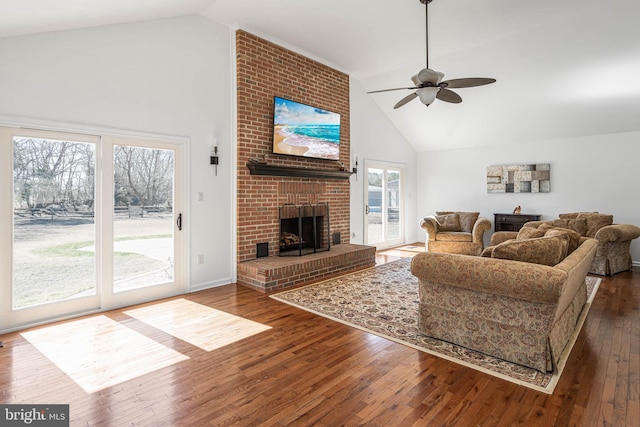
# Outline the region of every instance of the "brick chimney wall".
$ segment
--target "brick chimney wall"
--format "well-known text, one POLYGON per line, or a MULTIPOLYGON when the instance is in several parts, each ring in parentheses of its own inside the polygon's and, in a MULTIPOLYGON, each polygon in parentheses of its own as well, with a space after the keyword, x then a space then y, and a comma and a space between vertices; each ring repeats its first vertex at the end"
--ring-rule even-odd
POLYGON ((256 243, 269 242, 269 257, 278 255, 279 233, 278 207, 286 203, 300 204, 325 202, 329 204, 331 233, 340 232, 342 243, 349 243, 350 233, 350 180, 294 178, 251 175, 245 163, 252 158, 263 159, 266 154, 267 164, 317 169, 338 170, 340 166, 339 162, 272 154, 273 98, 277 96, 335 112, 341 114, 340 162, 350 170, 350 125, 349 76, 336 70, 241 30, 236 32, 238 172, 237 189, 237 261, 241 262, 256 259, 256 243))

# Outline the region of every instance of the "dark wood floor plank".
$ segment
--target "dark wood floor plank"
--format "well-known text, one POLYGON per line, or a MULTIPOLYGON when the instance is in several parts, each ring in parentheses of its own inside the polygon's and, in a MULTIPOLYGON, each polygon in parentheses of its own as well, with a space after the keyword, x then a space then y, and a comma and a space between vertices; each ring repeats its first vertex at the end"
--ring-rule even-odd
MULTIPOLYGON (((72 425, 110 426, 143 425, 163 426, 286 425, 306 426, 321 425, 422 426, 426 425, 467 426, 640 426, 640 269, 604 278, 554 395, 547 395, 491 376, 278 302, 259 292, 234 285, 230 285, 181 296, 190 301, 269 326, 268 330, 208 352, 127 315, 124 309, 102 314, 110 319, 189 358, 180 362, 91 393, 85 391, 21 335, 21 331, 0 336, 5 345, 0 350, 0 403, 67 403, 71 405, 72 425)), ((378 257, 378 262, 386 262, 412 253, 399 250, 378 257)))

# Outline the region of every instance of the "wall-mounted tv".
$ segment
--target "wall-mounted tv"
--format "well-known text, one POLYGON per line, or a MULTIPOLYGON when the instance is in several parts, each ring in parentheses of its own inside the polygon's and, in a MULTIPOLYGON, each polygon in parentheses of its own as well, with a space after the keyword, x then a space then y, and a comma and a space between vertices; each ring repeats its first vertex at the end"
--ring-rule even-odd
POLYGON ((340 140, 340 114, 278 97, 274 97, 273 153, 280 154, 332 160, 339 160, 340 140))

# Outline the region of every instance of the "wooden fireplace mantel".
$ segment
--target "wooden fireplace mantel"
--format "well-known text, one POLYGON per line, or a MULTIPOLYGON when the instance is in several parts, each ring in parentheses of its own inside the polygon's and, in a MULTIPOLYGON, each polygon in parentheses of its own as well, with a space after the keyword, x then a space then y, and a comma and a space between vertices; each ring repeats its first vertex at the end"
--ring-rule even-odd
POLYGON ((334 170, 318 169, 294 167, 271 165, 263 163, 249 162, 246 163, 251 175, 275 176, 308 178, 329 179, 347 179, 351 176, 352 172, 348 171, 334 170))

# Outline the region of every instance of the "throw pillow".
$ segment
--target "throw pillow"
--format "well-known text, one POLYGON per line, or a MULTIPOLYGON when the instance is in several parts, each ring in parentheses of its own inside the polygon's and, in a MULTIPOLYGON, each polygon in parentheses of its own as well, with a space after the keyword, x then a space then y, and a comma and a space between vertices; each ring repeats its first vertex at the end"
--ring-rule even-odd
POLYGON ((457 232, 461 231, 460 223, 458 214, 448 214, 444 215, 437 215, 436 219, 438 223, 438 231, 442 231, 457 232))
POLYGON ((557 219, 552 221, 552 224, 555 226, 564 228, 576 231, 578 233, 582 236, 586 236, 587 230, 587 221, 584 217, 580 219, 557 219))
MULTIPOLYGON (((494 246, 489 246, 484 248, 480 256, 483 257, 487 257, 491 258, 493 253, 493 249, 498 245, 492 245, 494 246)), ((503 241, 505 242, 500 242, 502 243, 511 242, 516 240, 514 239, 511 239, 507 240, 503 241)))
POLYGON ((461 231, 466 232, 472 232, 475 224, 479 216, 479 212, 444 211, 435 212, 437 216, 438 215, 458 214, 459 218, 461 231))
POLYGON ((492 257, 492 253, 495 246, 487 246, 489 247, 485 247, 481 253, 480 257, 492 257))
POLYGON ((538 229, 540 228, 531 227, 523 226, 519 231, 516 238, 518 240, 522 240, 526 239, 543 237, 544 236, 546 231, 542 230, 538 229))
POLYGON ((596 213, 579 213, 577 217, 579 219, 586 219, 587 224, 586 237, 594 237, 598 230, 603 227, 609 225, 613 224, 613 215, 602 214, 596 213))
POLYGON ((462 231, 471 233, 476 222, 479 216, 479 212, 457 212, 460 218, 460 224, 462 231))
POLYGON ((581 235, 577 232, 573 230, 567 228, 561 227, 555 227, 551 225, 547 224, 541 224, 539 229, 544 231, 546 236, 546 233, 555 230, 559 231, 567 235, 569 240, 568 242, 567 255, 572 253, 580 244, 581 235))
POLYGON ((543 237, 524 240, 507 241, 498 245, 493 249, 492 258, 504 259, 553 266, 562 261, 565 252, 564 239, 558 236, 543 237))
POLYGON ((570 238, 568 232, 571 230, 563 229, 552 229, 545 232, 545 237, 552 237, 556 236, 560 238, 562 242, 563 253, 561 259, 563 259, 569 254, 570 238))
POLYGON ((580 212, 575 212, 577 213, 569 213, 559 214, 559 218, 562 219, 576 219, 579 213, 580 212))

